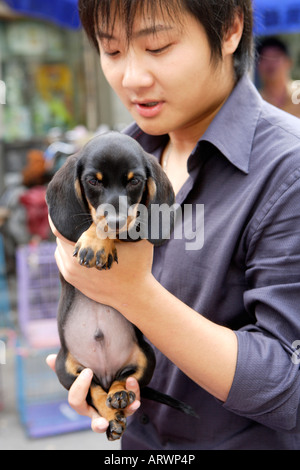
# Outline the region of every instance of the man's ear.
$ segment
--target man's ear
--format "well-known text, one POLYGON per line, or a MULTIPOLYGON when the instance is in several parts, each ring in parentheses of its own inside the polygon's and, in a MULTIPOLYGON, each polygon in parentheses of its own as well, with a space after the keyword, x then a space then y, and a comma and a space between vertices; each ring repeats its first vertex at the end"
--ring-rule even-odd
POLYGON ((174 213, 172 207, 175 202, 175 195, 171 183, 155 157, 149 154, 146 154, 147 179, 142 203, 147 207, 148 213, 148 240, 155 245, 160 245, 168 238, 174 227, 174 213))
POLYGON ((241 10, 239 8, 235 15, 234 21, 226 33, 223 42, 222 48, 223 54, 223 58, 229 55, 233 55, 236 51, 240 43, 243 34, 244 28, 244 16, 241 10))
POLYGON ((80 179, 82 163, 80 158, 82 153, 80 153, 68 158, 66 162, 63 166, 54 176, 48 187, 46 197, 46 201, 48 205, 49 214, 56 229, 66 238, 71 241, 76 242, 84 231, 90 227, 92 220, 88 207, 83 194, 80 179))

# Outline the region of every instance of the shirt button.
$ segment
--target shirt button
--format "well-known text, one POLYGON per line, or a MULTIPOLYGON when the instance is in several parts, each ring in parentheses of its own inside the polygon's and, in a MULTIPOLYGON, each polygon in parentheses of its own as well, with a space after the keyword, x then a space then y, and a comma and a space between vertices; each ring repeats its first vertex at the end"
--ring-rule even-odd
POLYGON ((146 425, 149 423, 149 417, 145 414, 143 413, 140 418, 140 420, 141 424, 146 425))

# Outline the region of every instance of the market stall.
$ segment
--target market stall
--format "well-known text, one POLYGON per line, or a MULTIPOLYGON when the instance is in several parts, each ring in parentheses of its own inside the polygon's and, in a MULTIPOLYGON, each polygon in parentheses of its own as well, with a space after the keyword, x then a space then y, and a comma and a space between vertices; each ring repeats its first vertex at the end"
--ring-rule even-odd
POLYGON ((51 21, 60 26, 75 29, 79 29, 80 24, 77 6, 77 0, 53 0, 49 1, 33 0, 6 0, 6 3, 15 11, 24 14, 29 14, 37 18, 51 21))
POLYGON ((253 0, 255 15, 255 35, 271 35, 295 33, 300 32, 300 0, 253 0))
MULTIPOLYGON (((255 32, 259 35, 288 33, 300 31, 300 0, 253 0, 255 12, 255 32)), ((63 26, 76 29, 80 27, 80 22, 77 7, 77 0, 52 0, 51 2, 35 0, 6 0, 7 4, 16 11, 26 14, 32 14, 39 18, 47 19, 63 26)))

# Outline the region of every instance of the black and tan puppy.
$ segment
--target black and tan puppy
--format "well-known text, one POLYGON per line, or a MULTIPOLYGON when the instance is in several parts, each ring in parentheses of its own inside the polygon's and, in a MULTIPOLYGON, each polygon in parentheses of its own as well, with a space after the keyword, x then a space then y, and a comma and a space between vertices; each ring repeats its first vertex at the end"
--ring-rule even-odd
MULTIPOLYGON (((160 244, 168 237, 173 225, 172 210, 168 222, 154 221, 151 208, 165 204, 171 207, 175 201, 172 186, 155 158, 145 152, 136 141, 125 135, 113 132, 93 138, 79 153, 69 158, 64 166, 57 172, 48 188, 47 199, 50 216, 58 231, 66 238, 76 243, 74 254, 83 266, 109 270, 117 259, 117 244, 123 240, 136 241, 146 237, 154 244, 160 244)), ((142 396, 165 403, 189 414, 194 414, 189 407, 167 396, 146 387, 152 376, 155 365, 155 354, 139 330, 114 309, 90 300, 61 278, 62 290, 58 315, 58 324, 61 347, 56 363, 57 374, 63 386, 69 389, 80 372, 87 367, 93 369, 94 375, 88 398, 89 403, 110 423, 107 433, 109 440, 119 439, 126 426, 126 419, 122 410, 135 400, 134 395, 125 388, 126 379, 131 375, 137 379, 142 390, 142 396)))

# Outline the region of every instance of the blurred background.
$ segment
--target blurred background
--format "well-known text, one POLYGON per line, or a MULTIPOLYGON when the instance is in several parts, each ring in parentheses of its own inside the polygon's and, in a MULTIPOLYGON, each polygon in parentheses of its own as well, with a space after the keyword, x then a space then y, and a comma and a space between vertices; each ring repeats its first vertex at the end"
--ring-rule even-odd
MULTIPOLYGON (((56 326, 56 315, 60 288, 57 269, 54 259, 55 243, 49 229, 45 194, 48 182, 69 156, 79 149, 93 136, 111 129, 121 130, 132 121, 129 114, 108 86, 100 69, 99 58, 85 38, 78 19, 77 0, 0 0, 0 450, 70 449, 119 449, 119 443, 109 443, 104 436, 95 435, 90 430, 89 420, 76 415, 67 404, 67 395, 45 363, 45 356, 60 349, 56 326)), ((300 116, 300 1, 255 0, 255 34, 259 53, 251 76, 257 87, 271 103, 283 108, 294 99, 292 113, 300 116), (258 48, 267 39, 275 36, 285 47, 272 42, 268 54, 265 48, 258 48), (260 67, 268 59, 273 67, 260 67)))

